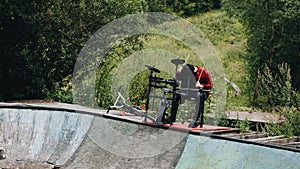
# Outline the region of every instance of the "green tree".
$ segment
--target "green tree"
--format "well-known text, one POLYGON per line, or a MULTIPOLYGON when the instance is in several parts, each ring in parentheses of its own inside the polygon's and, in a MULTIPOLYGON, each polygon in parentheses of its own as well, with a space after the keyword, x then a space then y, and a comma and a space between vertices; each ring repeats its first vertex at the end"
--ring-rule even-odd
POLYGON ((184 17, 191 16, 211 10, 215 8, 219 8, 220 6, 220 1, 216 0, 200 0, 202 1, 196 0, 146 0, 148 4, 149 7, 149 11, 154 12, 163 12, 172 13, 184 17))
POLYGON ((222 4, 225 10, 232 16, 236 17, 246 26, 248 35, 248 55, 245 56, 245 60, 250 74, 250 84, 252 89, 256 89, 253 95, 253 100, 256 104, 259 91, 260 82, 258 79, 258 72, 262 72, 265 64, 275 74, 279 73, 276 65, 286 62, 291 66, 292 84, 293 87, 300 89, 299 81, 300 69, 299 51, 300 39, 300 1, 280 0, 269 1, 265 0, 261 1, 257 0, 245 0, 241 1, 237 0, 224 0, 222 4))
POLYGON ((96 101, 99 107, 107 107, 113 103, 112 96, 116 94, 117 93, 111 93, 112 82, 115 69, 122 60, 136 51, 141 50, 143 45, 143 41, 144 35, 138 35, 120 41, 120 43, 113 45, 109 52, 106 55, 102 60, 100 64, 100 68, 97 72, 96 85, 96 101))
POLYGON ((94 0, 66 1, 62 2, 57 0, 41 1, 32 0, 28 1, 19 1, 15 2, 6 0, 0 4, 0 36, 1 34, 0 46, 2 59, 0 63, 0 78, 1 82, 0 93, 0 99, 4 100, 36 98, 43 99, 49 93, 57 91, 57 83, 62 84, 61 80, 71 74, 78 55, 81 49, 90 36, 103 25, 115 19, 125 15, 137 12, 144 11, 147 5, 143 0, 135 1, 124 0, 104 1, 94 0))

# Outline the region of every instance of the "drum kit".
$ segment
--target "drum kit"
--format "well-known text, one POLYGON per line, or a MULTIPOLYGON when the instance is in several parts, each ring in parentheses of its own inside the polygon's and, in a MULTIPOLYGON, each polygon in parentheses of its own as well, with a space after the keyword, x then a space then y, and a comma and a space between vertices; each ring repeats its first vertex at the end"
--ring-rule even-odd
MULTIPOLYGON (((181 96, 183 95, 187 95, 187 93, 192 92, 197 92, 201 93, 209 91, 202 88, 197 89, 195 88, 179 88, 179 84, 177 80, 174 78, 169 79, 165 79, 158 77, 153 73, 155 73, 159 74, 161 71, 153 66, 145 65, 150 71, 148 80, 149 79, 147 95, 146 108, 146 117, 149 109, 149 102, 151 98, 151 97, 155 97, 157 96, 151 96, 150 93, 151 92, 153 88, 159 88, 161 89, 163 93, 163 97, 159 97, 161 98, 159 105, 158 115, 154 123, 158 125, 167 124, 165 123, 173 125, 171 124, 176 121, 176 116, 181 96), (167 109, 171 108, 170 114, 169 118, 166 118, 167 114, 167 109), (171 94, 171 97, 166 97, 167 93, 171 94)), ((179 65, 184 65, 185 61, 181 59, 177 58, 176 59, 172 59, 171 62, 176 66, 175 71, 177 71, 179 65)), ((200 127, 204 126, 203 125, 203 112, 200 112, 201 120, 199 123, 200 127)), ((200 99, 196 99, 194 100, 198 100, 200 99)), ((195 103, 198 104, 200 103, 195 103)), ((197 111, 199 110, 194 110, 197 111)))
MULTIPOLYGON (((162 72, 153 66, 145 65, 145 67, 149 70, 148 85, 146 100, 145 110, 142 110, 135 106, 130 105, 125 103, 125 100, 122 95, 118 92, 118 97, 113 106, 109 106, 107 113, 112 109, 122 109, 127 112, 144 118, 144 122, 148 124, 147 119, 152 121, 153 124, 161 126, 161 125, 168 124, 172 125, 176 120, 176 116, 178 109, 178 107, 181 101, 182 96, 186 96, 189 92, 198 93, 203 93, 208 91, 201 88, 198 89, 194 88, 179 88, 179 82, 174 78, 164 79, 156 75, 162 72), (149 108, 149 103, 151 98, 158 98, 160 99, 158 107, 158 115, 155 117, 153 117, 148 114, 149 108), (161 89, 163 96, 149 95, 153 89, 161 89), (122 104, 120 105, 116 104, 122 99, 122 104), (170 114, 167 113, 167 110, 171 107, 170 114)), ((179 65, 184 65, 185 61, 181 59, 178 58, 170 60, 176 67, 175 71, 177 71, 179 65)), ((195 116, 201 116, 200 121, 200 127, 204 126, 203 125, 203 112, 197 113, 198 109, 196 108, 195 116)), ((201 99, 193 99, 198 101, 201 99)), ((195 103, 198 104, 200 103, 195 103)))

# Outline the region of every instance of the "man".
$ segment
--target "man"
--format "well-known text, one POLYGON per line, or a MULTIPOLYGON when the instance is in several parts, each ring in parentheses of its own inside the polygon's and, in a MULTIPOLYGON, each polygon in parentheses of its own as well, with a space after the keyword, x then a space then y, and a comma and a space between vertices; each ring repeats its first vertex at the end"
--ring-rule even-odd
POLYGON ((177 99, 177 103, 176 102, 171 106, 175 106, 178 105, 173 110, 177 110, 176 111, 171 111, 171 122, 174 122, 176 119, 176 114, 179 105, 178 106, 179 102, 180 100, 180 103, 184 103, 186 99, 191 100, 195 100, 196 102, 196 107, 193 122, 188 126, 194 128, 199 126, 202 127, 203 120, 204 106, 204 101, 208 98, 210 90, 212 89, 213 85, 210 74, 206 69, 199 66, 195 66, 190 64, 188 64, 178 67, 176 74, 176 80, 181 81, 181 86, 177 99), (200 114, 201 116, 201 122, 199 122, 200 114))
MULTIPOLYGON (((177 79, 182 81, 182 88, 184 87, 191 88, 195 88, 199 89, 202 88, 205 90, 211 90, 213 86, 213 85, 209 71, 199 66, 194 66, 190 64, 186 64, 183 68, 179 68, 179 69, 176 74, 176 77, 177 79), (195 79, 191 79, 191 72, 194 78, 195 79)), ((207 94, 207 98, 209 94, 209 92, 204 92, 207 94)))

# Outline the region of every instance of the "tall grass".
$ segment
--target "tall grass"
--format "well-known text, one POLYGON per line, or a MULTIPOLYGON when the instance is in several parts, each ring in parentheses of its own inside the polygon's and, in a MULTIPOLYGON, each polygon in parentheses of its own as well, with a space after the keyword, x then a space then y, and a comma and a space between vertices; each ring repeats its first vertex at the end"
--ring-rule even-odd
MULTIPOLYGON (((226 110, 239 109, 249 106, 248 92, 246 87, 247 87, 248 76, 244 68, 243 56, 246 50, 246 39, 243 26, 235 19, 229 17, 222 11, 218 10, 209 12, 188 18, 186 19, 199 28, 208 38, 212 43, 216 49, 223 65, 225 77, 230 80, 236 84, 241 88, 242 92, 240 95, 236 96, 234 91, 230 84, 227 85, 227 97, 226 110)), ((189 48, 185 47, 182 43, 170 38, 156 35, 147 36, 147 40, 144 44, 144 48, 160 48, 171 52, 183 59, 186 59, 188 56, 189 63, 193 63, 197 64, 201 66, 203 65, 199 59, 189 48)), ((209 107, 208 110, 212 108, 209 107)))

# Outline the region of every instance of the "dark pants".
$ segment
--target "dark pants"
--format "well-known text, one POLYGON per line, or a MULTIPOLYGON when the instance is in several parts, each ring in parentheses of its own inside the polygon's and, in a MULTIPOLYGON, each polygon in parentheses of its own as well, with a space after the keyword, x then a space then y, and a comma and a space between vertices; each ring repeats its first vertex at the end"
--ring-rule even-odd
POLYGON ((172 101, 171 111, 171 115, 169 121, 171 124, 176 121, 176 115, 178 110, 179 104, 181 101, 181 95, 179 94, 175 94, 175 97, 172 101))
POLYGON ((206 103, 204 103, 207 98, 207 94, 204 92, 198 92, 197 94, 196 107, 193 121, 195 122, 199 121, 200 116, 201 117, 200 122, 200 127, 204 126, 203 125, 204 115, 204 104, 206 103))
POLYGON ((176 93, 175 98, 172 102, 171 114, 170 121, 171 123, 176 121, 176 116, 178 109, 180 103, 184 103, 185 101, 185 99, 189 99, 194 98, 196 102, 196 105, 194 115, 194 122, 199 121, 200 115, 201 117, 200 125, 202 128, 203 123, 204 107, 204 103, 207 98, 207 94, 204 92, 191 92, 193 93, 189 93, 183 96, 179 95, 181 94, 177 94, 176 93))

